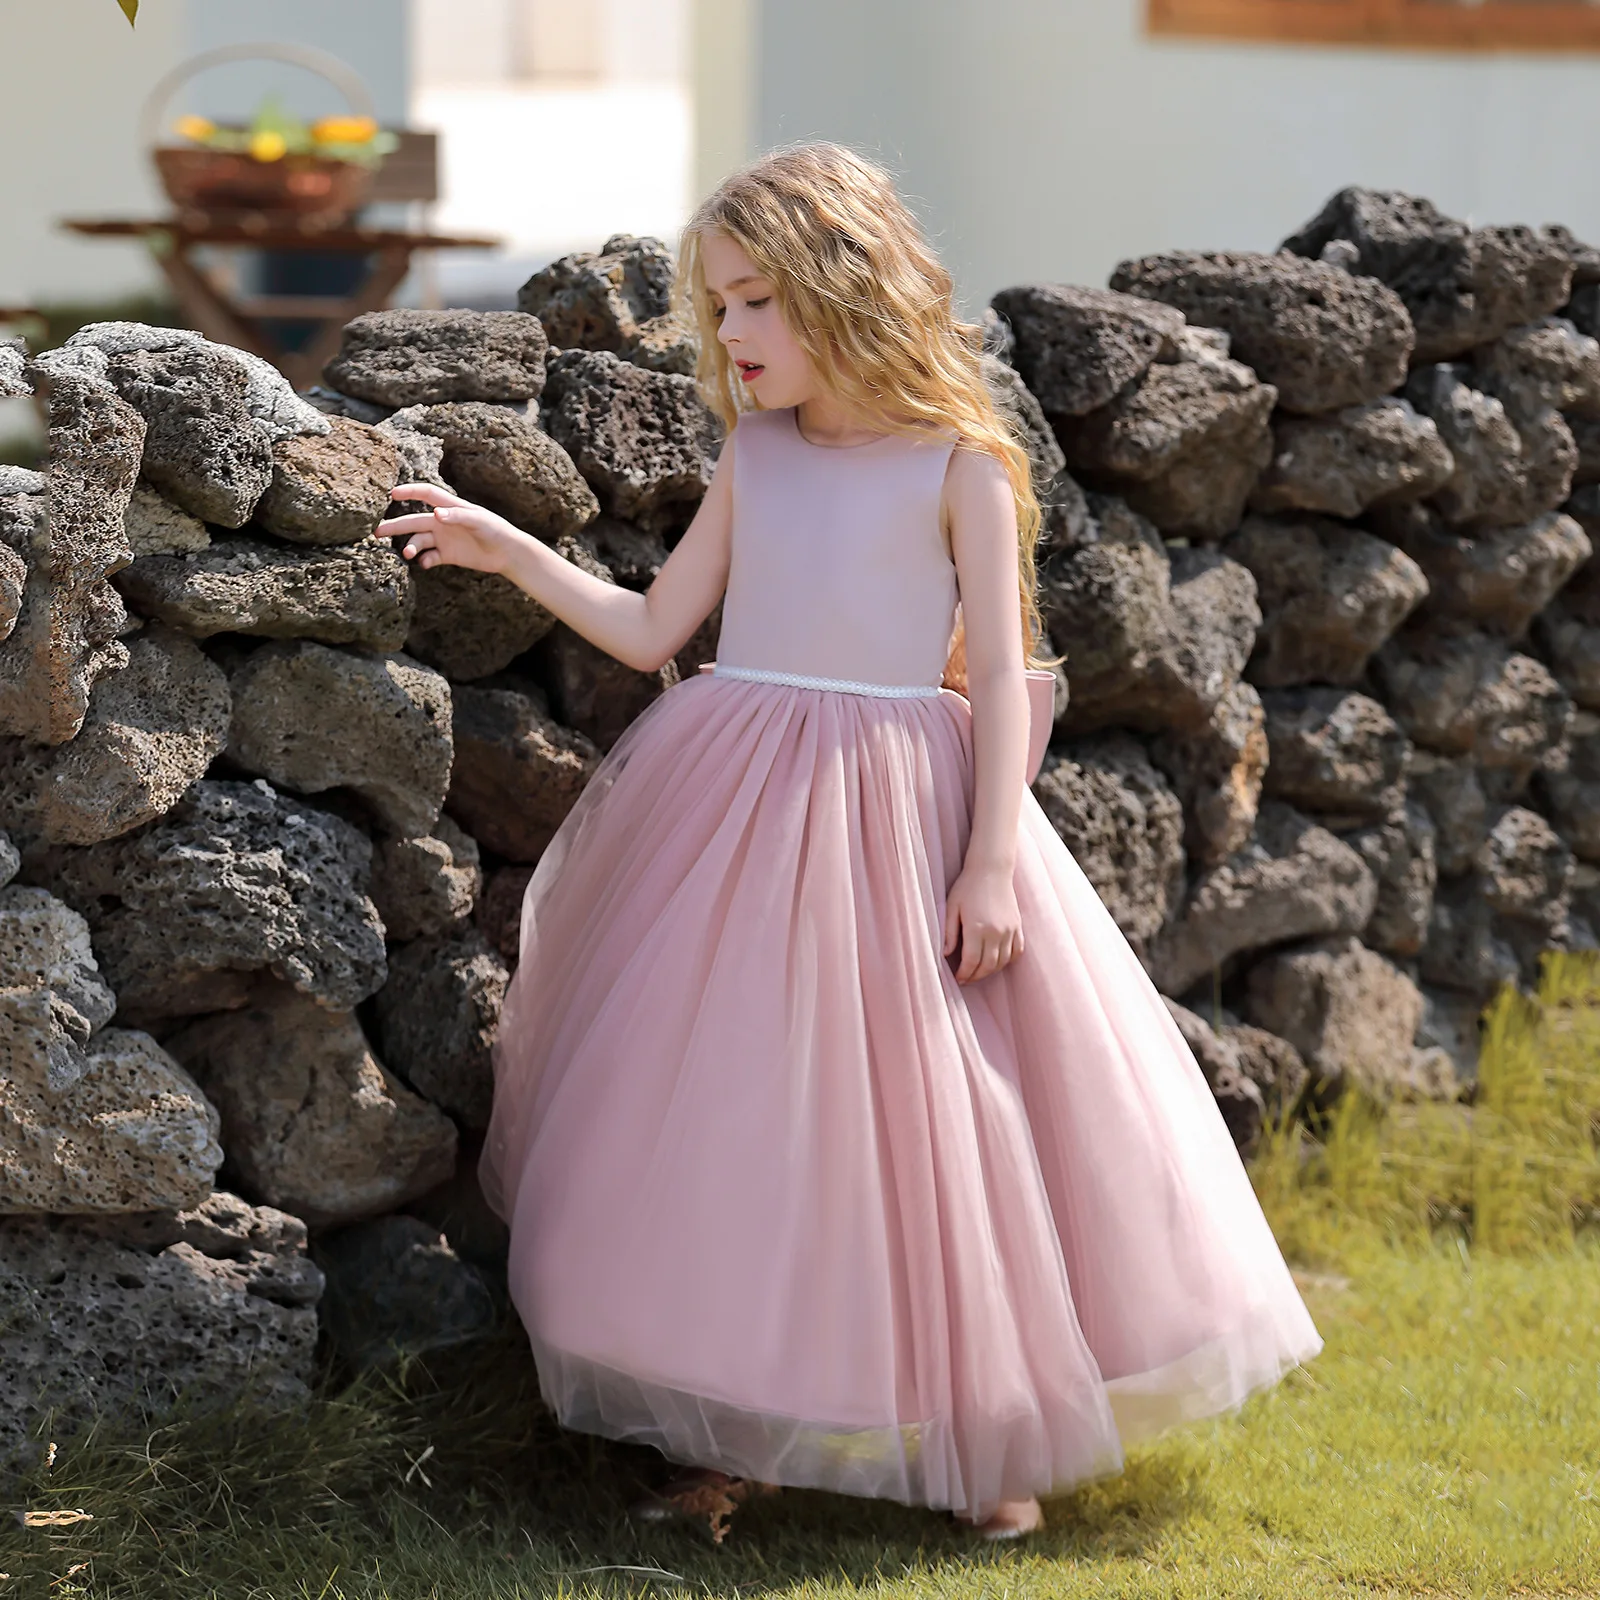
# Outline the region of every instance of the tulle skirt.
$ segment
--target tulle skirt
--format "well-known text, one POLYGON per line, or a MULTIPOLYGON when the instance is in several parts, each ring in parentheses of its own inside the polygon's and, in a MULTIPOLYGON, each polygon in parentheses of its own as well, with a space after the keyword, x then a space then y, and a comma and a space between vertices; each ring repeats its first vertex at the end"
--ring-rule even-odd
POLYGON ((1000 972, 962 986, 941 951, 945 892, 963 862, 973 789, 970 706, 959 694, 894 698, 699 675, 663 693, 615 743, 536 867, 522 909, 521 948, 495 1045, 496 1099, 480 1172, 490 1204, 510 1223, 510 1289, 531 1341, 544 1398, 568 1427, 657 1445, 670 1458, 754 1478, 986 1514, 1000 1501, 1047 1494, 1120 1468, 1125 1447, 1177 1423, 1226 1411, 1322 1348, 1204 1079, 1149 978, 1030 792, 1024 794, 1015 878, 1026 949, 1000 972))

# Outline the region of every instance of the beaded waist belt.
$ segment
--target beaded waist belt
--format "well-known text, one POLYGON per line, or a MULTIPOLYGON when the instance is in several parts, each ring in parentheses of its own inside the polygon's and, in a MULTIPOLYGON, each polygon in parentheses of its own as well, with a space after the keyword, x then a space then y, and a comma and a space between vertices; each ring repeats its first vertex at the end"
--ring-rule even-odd
POLYGON ((863 695, 902 698, 936 697, 944 692, 940 685, 889 685, 738 666, 713 662, 708 668, 713 676, 783 684, 797 687, 823 689, 863 695))

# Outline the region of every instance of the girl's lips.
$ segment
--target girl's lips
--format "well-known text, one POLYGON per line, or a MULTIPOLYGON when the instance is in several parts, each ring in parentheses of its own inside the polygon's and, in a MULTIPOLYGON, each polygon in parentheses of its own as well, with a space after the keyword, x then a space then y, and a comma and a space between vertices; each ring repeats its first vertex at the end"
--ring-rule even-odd
POLYGON ((740 372, 741 380, 748 383, 758 378, 764 371, 764 366, 757 364, 740 364, 740 372))

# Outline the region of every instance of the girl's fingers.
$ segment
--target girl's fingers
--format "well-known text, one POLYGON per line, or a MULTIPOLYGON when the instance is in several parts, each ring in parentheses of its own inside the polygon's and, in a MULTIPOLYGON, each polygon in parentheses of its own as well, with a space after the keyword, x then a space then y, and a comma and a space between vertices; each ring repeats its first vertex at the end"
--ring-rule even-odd
POLYGON ((463 506, 469 503, 464 499, 436 485, 424 483, 400 484, 390 491, 391 500, 415 501, 434 506, 463 506))
POLYGON ((397 536, 432 529, 436 526, 433 512, 408 514, 380 522, 374 532, 374 536, 385 537, 397 536))

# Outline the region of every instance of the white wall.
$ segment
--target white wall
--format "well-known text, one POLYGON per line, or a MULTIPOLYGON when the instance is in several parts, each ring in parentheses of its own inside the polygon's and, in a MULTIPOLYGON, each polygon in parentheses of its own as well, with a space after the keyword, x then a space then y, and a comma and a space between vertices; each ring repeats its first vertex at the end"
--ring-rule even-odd
POLYGON ((7 5, 0 30, 4 61, 0 109, 0 303, 23 304, 115 294, 150 286, 154 277, 140 246, 80 239, 57 229, 58 218, 71 215, 152 214, 159 194, 134 130, 146 90, 182 54, 182 8, 171 4, 150 4, 138 30, 131 30, 114 0, 52 0, 51 4, 7 5))
POLYGON ((1175 248, 1272 250, 1346 183, 1411 190, 1474 222, 1564 222, 1600 240, 1600 185, 1593 176, 1600 144, 1600 56, 1469 56, 1147 39, 1140 0, 778 0, 760 0, 756 77, 756 140, 761 147, 813 136, 838 139, 887 158, 936 236, 972 310, 1005 284, 1032 278, 1102 283, 1120 258, 1175 248))
POLYGON ((691 0, 412 0, 412 122, 441 132, 441 199, 432 221, 443 231, 501 237, 505 248, 493 253, 441 252, 434 263, 438 297, 449 304, 510 305, 521 282, 556 256, 578 249, 596 249, 609 234, 623 231, 673 237, 689 210, 693 128, 690 74, 691 0), (567 6, 566 26, 585 30, 592 68, 584 78, 540 73, 537 41, 552 19, 540 7, 567 6))

